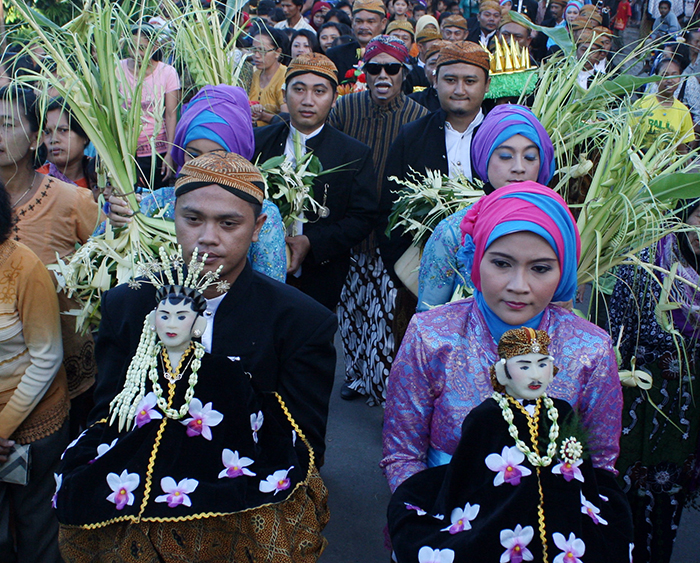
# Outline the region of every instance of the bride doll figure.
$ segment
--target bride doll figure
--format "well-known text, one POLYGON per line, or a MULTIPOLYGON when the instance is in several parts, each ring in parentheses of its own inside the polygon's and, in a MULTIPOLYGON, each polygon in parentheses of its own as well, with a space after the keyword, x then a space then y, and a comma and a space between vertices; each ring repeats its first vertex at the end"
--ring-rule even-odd
MULTIPOLYGON (((202 560, 269 561, 316 561, 326 544, 321 532, 328 518, 326 503, 327 492, 316 469, 312 450, 278 394, 256 392, 249 375, 243 372, 239 359, 208 354, 198 340, 206 330, 204 289, 216 281, 219 273, 202 273, 204 259, 198 260, 196 251, 185 272, 181 255, 169 257, 161 250, 160 261, 142 267, 149 280, 132 283, 153 283, 157 288, 155 309, 146 317, 138 349, 128 369, 124 387, 110 404, 110 418, 95 423, 66 449, 56 478, 57 490, 53 500, 61 526, 60 545, 64 561, 198 561, 202 560)), ((219 281, 220 291, 229 289, 219 281)))
POLYGON ((408 479, 396 489, 388 508, 389 530, 398 563, 439 561, 447 563, 467 561, 514 563, 529 561, 556 563, 617 563, 630 560, 631 520, 628 506, 611 473, 593 468, 583 434, 570 405, 564 401, 548 397, 545 392, 558 370, 548 352, 550 340, 546 332, 524 327, 505 332, 498 344, 499 361, 491 368, 493 396, 471 411, 464 421, 460 443, 450 464, 424 470, 408 479))

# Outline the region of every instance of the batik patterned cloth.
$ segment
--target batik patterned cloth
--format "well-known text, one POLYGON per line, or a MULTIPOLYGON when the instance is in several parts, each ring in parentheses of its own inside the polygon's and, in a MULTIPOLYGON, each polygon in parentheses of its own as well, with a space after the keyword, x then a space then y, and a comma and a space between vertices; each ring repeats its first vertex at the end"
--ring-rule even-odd
POLYGON ((115 563, 166 563, 188 561, 252 561, 264 563, 314 563, 328 544, 319 531, 328 523, 327 490, 318 472, 314 471, 307 486, 297 489, 286 503, 268 505, 248 512, 215 518, 176 522, 145 522, 138 524, 119 523, 95 530, 62 526, 58 537, 62 556, 66 563, 87 563, 97 560, 115 563))
MULTIPOLYGON (((633 511, 635 530, 634 562, 669 562, 683 507, 691 493, 697 491, 698 479, 697 449, 700 421, 696 384, 690 381, 695 378, 700 360, 700 346, 696 340, 687 337, 676 339, 659 325, 655 313, 661 292, 661 280, 654 279, 641 269, 625 266, 615 272, 618 279, 610 303, 610 333, 616 340, 623 329, 620 351, 623 369, 629 369, 632 356, 636 357, 636 368, 645 370, 653 376, 653 385, 647 392, 635 387, 623 387, 624 403, 622 422, 621 453, 618 465, 623 488, 627 494, 633 511), (687 358, 687 362, 679 358, 679 350, 687 358)), ((647 249, 640 256, 641 260, 650 261, 650 253, 647 249)), ((680 254, 681 269, 690 267, 680 254)), ((658 249, 667 247, 662 240, 658 249)))
POLYGON ((386 382, 395 353, 395 341, 392 327, 394 316, 396 293, 393 283, 385 269, 377 250, 365 252, 355 249, 352 253, 349 273, 341 293, 341 298, 338 307, 339 327, 345 354, 345 368, 346 378, 351 388, 366 396, 369 406, 384 404, 386 397, 386 382))
MULTIPOLYGON (((442 459, 449 459, 456 449, 460 439, 462 422, 468 413, 492 394, 493 390, 489 376, 489 367, 498 361, 497 347, 475 302, 470 299, 451 303, 417 315, 412 320, 389 376, 383 440, 384 457, 380 464, 385 470, 392 490, 410 476, 428 467, 429 450, 442 453, 442 459)), ((622 399, 616 362, 610 338, 603 330, 559 307, 551 305, 545 309, 539 329, 547 331, 552 341, 550 352, 560 370, 547 391, 550 396, 565 400, 581 415, 582 423, 590 434, 589 446, 594 467, 612 471, 619 452, 620 423, 622 399)))

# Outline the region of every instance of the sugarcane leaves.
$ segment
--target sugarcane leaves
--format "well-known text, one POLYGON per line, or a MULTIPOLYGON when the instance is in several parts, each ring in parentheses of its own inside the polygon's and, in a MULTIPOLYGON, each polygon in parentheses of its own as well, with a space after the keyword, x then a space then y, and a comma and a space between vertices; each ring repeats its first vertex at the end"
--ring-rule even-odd
POLYGON ((480 186, 461 175, 455 179, 444 176, 438 171, 427 169, 425 176, 410 168, 406 178, 400 179, 393 177, 389 178, 400 188, 395 192, 399 195, 395 200, 389 219, 387 234, 394 228, 401 227, 406 234, 412 236, 414 245, 423 247, 439 222, 463 208, 474 203, 484 193, 480 186))
POLYGON ((688 199, 697 197, 700 192, 700 173, 684 173, 686 172, 662 175, 658 176, 649 182, 649 188, 652 194, 660 200, 669 201, 679 199, 688 199))
POLYGON ((295 235, 295 223, 308 221, 307 213, 321 214, 322 206, 314 198, 313 183, 316 178, 332 171, 323 171, 322 166, 318 158, 311 151, 303 155, 297 150, 296 166, 288 156, 274 157, 260 164, 255 163, 262 175, 265 182, 266 196, 276 204, 280 212, 286 229, 291 236, 295 235))
POLYGON ((596 100, 603 99, 608 100, 612 97, 619 98, 632 95, 647 84, 657 82, 664 78, 656 75, 644 77, 627 74, 623 74, 613 78, 598 82, 594 82, 581 100, 583 103, 590 103, 596 100))
POLYGON ((523 26, 537 31, 544 34, 551 39, 569 56, 573 56, 575 52, 575 48, 569 31, 565 26, 551 28, 538 25, 533 23, 515 10, 511 10, 509 13, 513 21, 523 26))

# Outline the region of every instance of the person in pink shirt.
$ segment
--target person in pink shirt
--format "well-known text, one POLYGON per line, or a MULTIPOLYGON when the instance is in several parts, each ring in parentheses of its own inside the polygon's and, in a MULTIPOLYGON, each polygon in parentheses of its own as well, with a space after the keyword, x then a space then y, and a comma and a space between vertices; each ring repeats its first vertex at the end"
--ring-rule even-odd
POLYGON ((143 24, 132 27, 132 42, 129 58, 121 60, 118 75, 126 97, 131 103, 139 83, 141 84, 142 129, 139 138, 136 156, 139 169, 139 184, 154 189, 162 187, 174 174, 171 151, 177 123, 177 111, 180 95, 180 80, 175 68, 161 61, 162 54, 156 43, 156 30, 151 25, 143 24), (146 65, 145 72, 141 65, 146 65), (151 58, 145 59, 149 53, 151 58))

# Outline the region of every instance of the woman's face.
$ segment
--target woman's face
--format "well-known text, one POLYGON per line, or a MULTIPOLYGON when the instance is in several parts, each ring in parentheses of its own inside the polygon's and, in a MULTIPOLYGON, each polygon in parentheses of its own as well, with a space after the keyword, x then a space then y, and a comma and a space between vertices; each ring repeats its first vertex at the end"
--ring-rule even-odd
POLYGON ((139 34, 133 35, 131 44, 129 49, 131 58, 135 61, 140 61, 145 60, 147 53, 148 53, 149 39, 145 34, 141 33, 139 34))
POLYGON ((566 11, 565 16, 567 22, 571 23, 578 16, 580 12, 578 8, 575 6, 569 6, 566 11))
POLYGON ((394 5, 393 3, 394 9, 394 14, 398 16, 403 16, 407 14, 408 8, 408 3, 404 0, 395 0, 394 5))
MULTIPOLYGON (((700 242, 697 231, 687 232, 687 237, 690 245, 693 251, 696 255, 700 256, 700 242)), ((691 213, 687 220, 687 224, 697 227, 700 227, 700 206, 691 213)))
POLYGON ((312 52, 309 42, 308 38, 302 35, 298 35, 292 43, 291 48, 291 57, 295 58, 303 54, 308 54, 312 52))
POLYGON ((496 148, 490 157, 487 169, 489 183, 496 189, 514 183, 526 181, 537 181, 540 168, 540 159, 539 148, 529 139, 521 135, 515 135, 496 148))
POLYGON ((326 14, 329 10, 329 8, 325 7, 323 7, 314 14, 313 19, 313 23, 317 29, 318 28, 324 23, 324 18, 326 14))
POLYGON ((205 154, 218 150, 227 150, 227 149, 214 141, 207 139, 196 139, 189 142, 185 147, 183 160, 186 163, 193 159, 205 154))
POLYGON ((321 48, 325 53, 331 46, 334 41, 340 36, 339 30, 334 27, 328 27, 322 31, 319 35, 319 40, 321 48))
POLYGON ((15 165, 33 156, 31 152, 32 147, 36 147, 39 132, 31 132, 28 120, 20 111, 18 104, 4 100, 0 100, 0 167, 15 165))
POLYGON ((279 56, 281 52, 281 49, 276 49, 273 44, 271 39, 265 35, 258 35, 254 37, 252 49, 253 55, 253 62, 257 69, 261 71, 267 70, 275 65, 279 62, 279 56))
POLYGON ((82 160, 86 143, 85 139, 70 129, 68 119, 66 112, 60 109, 56 109, 48 112, 46 116, 44 131, 44 143, 48 152, 48 160, 58 167, 61 168, 82 160))
POLYGON ((479 267, 483 297, 490 308, 501 320, 511 325, 520 326, 539 314, 551 302, 560 280, 561 272, 557 256, 548 242, 538 235, 528 232, 519 232, 501 237, 492 243, 486 251, 479 267))
POLYGON ((192 333, 195 322, 198 316, 190 304, 183 301, 177 304, 171 303, 168 299, 159 304, 155 312, 155 326, 158 336, 165 347, 169 350, 184 352, 192 338, 192 333))

